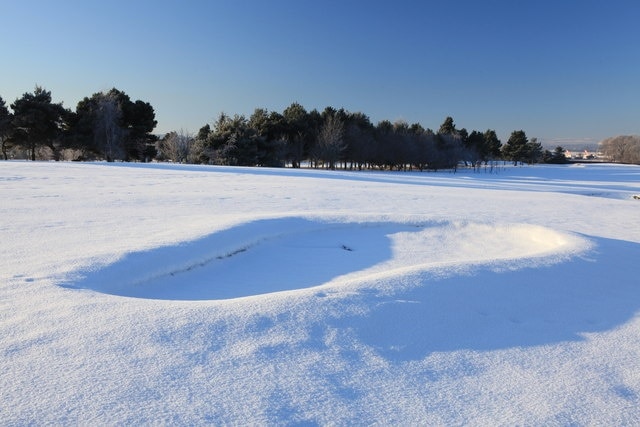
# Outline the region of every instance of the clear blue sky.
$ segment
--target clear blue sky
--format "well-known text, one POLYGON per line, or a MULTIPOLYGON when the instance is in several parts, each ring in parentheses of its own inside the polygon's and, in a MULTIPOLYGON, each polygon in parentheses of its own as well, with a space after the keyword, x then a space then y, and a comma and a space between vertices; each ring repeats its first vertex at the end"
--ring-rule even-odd
POLYGON ((194 132, 221 113, 250 115, 257 106, 280 112, 295 100, 309 110, 329 106, 367 113, 373 122, 399 119, 437 129, 446 116, 452 116, 457 126, 473 130, 495 129, 504 142, 512 130, 522 130, 546 144, 599 139, 620 134, 640 134, 640 0, 529 1, 507 0, 460 1, 238 0, 156 0, 66 1, 2 0, 0 7, 0 94, 8 104, 38 84, 51 91, 55 101, 73 109, 83 97, 114 87, 151 104, 156 112, 158 133, 181 129, 194 132))

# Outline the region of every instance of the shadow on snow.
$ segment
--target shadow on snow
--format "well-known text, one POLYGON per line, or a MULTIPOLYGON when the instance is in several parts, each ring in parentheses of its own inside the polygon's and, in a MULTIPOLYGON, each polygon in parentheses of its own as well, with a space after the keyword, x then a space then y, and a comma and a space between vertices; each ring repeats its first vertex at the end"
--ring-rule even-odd
POLYGON ((391 258, 391 242, 387 236, 400 231, 417 230, 416 226, 388 223, 326 223, 299 218, 280 218, 255 221, 215 233, 192 242, 129 254, 115 263, 80 273, 81 279, 61 286, 72 288, 85 288, 108 294, 141 298, 172 300, 208 300, 229 299, 318 286, 338 276, 361 270, 391 258))
MULTIPOLYGON (((414 274, 415 287, 390 295, 377 295, 373 289, 363 290, 360 296, 334 302, 338 304, 362 304, 370 309, 367 314, 324 319, 322 324, 309 325, 312 329, 309 344, 321 342, 328 327, 352 331, 358 339, 390 361, 399 362, 422 359, 432 353, 465 350, 485 351, 584 340, 587 333, 609 331, 625 323, 635 315, 640 306, 640 287, 635 272, 630 270, 640 258, 640 243, 586 236, 596 245, 590 251, 553 265, 539 265, 512 270, 507 263, 501 271, 490 265, 471 267, 466 273, 437 276, 429 271, 414 274)), ((394 223, 328 223, 300 218, 282 218, 256 221, 218 232, 195 241, 131 254, 112 264, 84 272, 78 280, 60 286, 89 289, 108 294, 131 297, 170 300, 222 300, 320 286, 339 276, 365 269, 392 258, 390 234, 423 229, 414 225, 394 223)))
POLYGON ((110 167, 120 167, 165 170, 175 172, 221 173, 234 174, 249 174, 257 176, 274 176, 339 180, 379 183, 485 189, 519 191, 554 191, 571 194, 608 197, 623 198, 638 191, 637 181, 640 176, 640 167, 633 165, 619 165, 615 168, 606 164, 602 165, 596 164, 577 168, 573 165, 544 165, 532 167, 517 167, 505 166, 496 168, 497 173, 475 172, 462 168, 456 175, 450 170, 442 170, 438 173, 413 171, 409 172, 401 172, 366 170, 367 171, 310 169, 276 168, 196 165, 164 163, 110 163, 110 167), (554 170, 551 174, 545 171, 554 170))
POLYGON ((590 253, 555 265, 500 272, 481 267, 469 275, 435 279, 424 276, 417 278, 423 285, 387 298, 377 297, 368 304, 374 306, 369 316, 347 320, 361 340, 371 346, 387 359, 398 362, 422 359, 432 352, 445 352, 465 349, 481 351, 552 344, 560 342, 585 340, 584 333, 609 331, 623 324, 635 315, 640 306, 640 286, 635 270, 629 271, 640 260, 640 244, 595 237, 596 248, 590 253))

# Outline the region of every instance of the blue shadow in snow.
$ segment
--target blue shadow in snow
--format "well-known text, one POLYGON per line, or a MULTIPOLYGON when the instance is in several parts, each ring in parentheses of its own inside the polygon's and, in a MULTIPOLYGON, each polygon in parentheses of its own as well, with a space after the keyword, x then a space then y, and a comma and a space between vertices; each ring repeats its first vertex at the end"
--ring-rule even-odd
POLYGON ((613 192, 632 193, 637 192, 636 182, 640 174, 640 167, 625 164, 623 168, 613 168, 608 165, 592 164, 582 168, 577 168, 572 165, 562 165, 527 167, 507 167, 504 171, 497 173, 475 172, 463 169, 454 174, 451 170, 442 170, 436 173, 414 171, 410 172, 366 171, 278 168, 198 165, 163 163, 109 163, 109 167, 119 167, 206 173, 248 174, 258 176, 274 176, 306 178, 318 178, 332 180, 345 180, 349 181, 463 188, 475 188, 505 190, 554 191, 565 193, 597 196, 613 192), (549 168, 553 168, 552 179, 548 176, 549 168))
POLYGON ((422 359, 432 352, 446 352, 466 349, 481 351, 534 346, 584 340, 582 333, 607 331, 627 322, 640 309, 640 286, 636 268, 640 255, 640 244, 626 241, 595 238, 596 248, 585 257, 577 257, 555 265, 503 272, 480 268, 468 275, 437 279, 421 276, 416 280, 424 281, 424 285, 388 298, 375 297, 369 303, 376 305, 369 316, 351 318, 346 323, 352 325, 360 338, 386 358, 396 362, 422 359))
POLYGON ((418 226, 389 223, 328 223, 300 218, 279 218, 251 222, 218 232, 194 241, 130 254, 110 265, 79 273, 80 279, 60 285, 69 288, 89 289, 108 294, 141 298, 171 300, 206 300, 229 299, 319 286, 338 276, 367 268, 391 258, 391 243, 387 235, 401 231, 419 231, 418 226))

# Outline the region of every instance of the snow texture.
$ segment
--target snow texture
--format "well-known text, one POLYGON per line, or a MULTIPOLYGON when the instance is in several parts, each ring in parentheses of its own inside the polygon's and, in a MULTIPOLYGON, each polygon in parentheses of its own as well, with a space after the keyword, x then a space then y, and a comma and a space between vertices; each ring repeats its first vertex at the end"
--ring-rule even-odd
POLYGON ((257 425, 640 425, 640 284, 637 266, 640 253, 640 167, 600 164, 498 168, 492 172, 388 173, 138 164, 103 164, 0 162, 0 425, 252 424, 257 425))

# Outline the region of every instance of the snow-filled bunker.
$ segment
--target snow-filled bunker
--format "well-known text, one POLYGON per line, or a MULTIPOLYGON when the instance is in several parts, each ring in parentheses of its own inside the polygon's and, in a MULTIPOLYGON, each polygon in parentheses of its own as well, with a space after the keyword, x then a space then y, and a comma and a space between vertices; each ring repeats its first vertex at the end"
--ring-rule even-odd
POLYGON ((80 279, 65 286, 90 289, 109 294, 139 298, 181 300, 212 300, 236 298, 329 285, 354 284, 365 282, 370 286, 378 280, 424 270, 436 270, 454 274, 472 265, 527 259, 535 259, 574 250, 581 245, 578 237, 537 226, 519 224, 506 225, 440 222, 436 223, 330 222, 300 218, 275 218, 244 223, 190 242, 127 254, 112 264, 96 267, 82 273, 80 279))

